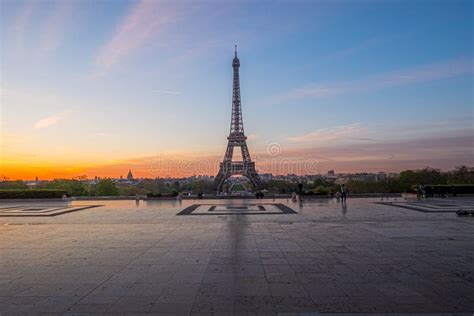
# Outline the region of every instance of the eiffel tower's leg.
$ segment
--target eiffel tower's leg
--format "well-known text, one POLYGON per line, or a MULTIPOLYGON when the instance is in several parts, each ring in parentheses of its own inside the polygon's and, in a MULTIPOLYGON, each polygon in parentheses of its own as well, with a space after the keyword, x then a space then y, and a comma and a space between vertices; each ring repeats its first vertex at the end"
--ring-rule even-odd
POLYGON ((215 189, 216 189, 218 193, 223 191, 223 186, 225 182, 232 174, 230 173, 220 173, 216 176, 215 180, 214 185, 215 183, 215 189))
POLYGON ((248 148, 246 142, 244 141, 241 145, 241 149, 243 161, 250 162, 251 160, 248 148))
POLYGON ((258 190, 262 185, 261 180, 255 168, 255 167, 254 163, 252 163, 247 167, 246 172, 246 176, 251 182, 256 190, 258 190))
POLYGON ((218 173, 214 179, 214 187, 219 193, 221 190, 221 186, 220 184, 224 175, 223 173, 222 166, 221 166, 219 171, 218 173))
POLYGON ((232 161, 233 153, 234 149, 234 145, 229 142, 227 147, 224 159, 224 161, 232 161))
POLYGON ((224 162, 220 164, 220 168, 219 171, 214 180, 214 186, 218 193, 222 191, 222 187, 224 183, 232 174, 231 162, 228 162, 224 161, 224 162))

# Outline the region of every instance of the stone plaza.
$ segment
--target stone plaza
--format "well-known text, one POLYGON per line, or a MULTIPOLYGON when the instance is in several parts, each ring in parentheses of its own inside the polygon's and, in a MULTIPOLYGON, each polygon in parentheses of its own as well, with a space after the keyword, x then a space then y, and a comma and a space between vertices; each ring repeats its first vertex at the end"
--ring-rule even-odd
POLYGON ((474 198, 462 198, 406 202, 401 199, 353 198, 342 204, 330 199, 317 199, 294 203, 285 199, 241 200, 126 201, 20 202, 0 203, 0 315, 49 314, 71 315, 92 314, 194 314, 270 314, 300 313, 309 314, 342 313, 425 313, 472 315, 474 309, 474 216, 456 216, 455 209, 474 209, 474 198))

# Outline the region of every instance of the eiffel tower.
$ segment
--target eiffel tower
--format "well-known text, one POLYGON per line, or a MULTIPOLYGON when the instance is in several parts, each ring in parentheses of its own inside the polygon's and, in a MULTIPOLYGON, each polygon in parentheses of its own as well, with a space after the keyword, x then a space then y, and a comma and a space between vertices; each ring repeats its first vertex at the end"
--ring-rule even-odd
POLYGON ((251 160, 246 141, 247 137, 245 136, 243 122, 241 105, 239 72, 240 62, 237 56, 237 45, 235 45, 235 56, 232 63, 233 71, 233 87, 232 110, 230 133, 228 137, 228 143, 223 162, 220 163, 220 169, 214 181, 216 187, 218 192, 221 192, 224 182, 230 177, 234 175, 242 175, 249 179, 256 190, 261 184, 261 180, 255 168, 255 163, 251 160), (240 147, 243 161, 232 161, 234 149, 236 147, 240 147))

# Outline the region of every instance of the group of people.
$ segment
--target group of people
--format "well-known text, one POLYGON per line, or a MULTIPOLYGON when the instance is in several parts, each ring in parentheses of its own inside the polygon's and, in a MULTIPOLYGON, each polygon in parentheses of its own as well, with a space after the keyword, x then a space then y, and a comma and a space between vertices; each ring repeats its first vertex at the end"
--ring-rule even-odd
POLYGON ((259 191, 258 191, 255 193, 256 199, 263 199, 264 195, 263 192, 259 191))
POLYGON ((341 200, 343 204, 346 201, 347 197, 347 186, 346 188, 345 184, 342 184, 340 188, 340 192, 339 190, 336 194, 337 201, 341 200))
MULTIPOLYGON (((338 202, 341 201, 343 202, 341 203, 345 203, 347 199, 347 195, 348 191, 346 185, 344 184, 342 184, 339 191, 337 191, 335 195, 338 202)), ((292 198, 291 198, 293 202, 300 201, 302 201, 302 186, 299 186, 299 194, 298 194, 295 192, 292 193, 292 198)), ((334 193, 332 190, 329 196, 334 197, 334 193)))

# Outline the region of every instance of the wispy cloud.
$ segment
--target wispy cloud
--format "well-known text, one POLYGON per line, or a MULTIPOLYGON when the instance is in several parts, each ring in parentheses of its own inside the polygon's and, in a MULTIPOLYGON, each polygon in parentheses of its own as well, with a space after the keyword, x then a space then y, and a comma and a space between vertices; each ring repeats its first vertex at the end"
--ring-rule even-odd
POLYGON ((430 81, 474 73, 474 65, 472 59, 457 59, 455 60, 451 60, 441 63, 418 67, 411 69, 395 72, 380 76, 375 77, 367 81, 368 85, 361 84, 359 88, 363 89, 368 87, 369 89, 372 85, 376 88, 382 88, 390 86, 401 85, 413 83, 430 81))
POLYGON ((344 92, 343 87, 334 86, 332 87, 328 86, 316 85, 310 84, 312 85, 307 85, 300 88, 296 88, 288 93, 279 96, 280 99, 290 99, 311 98, 315 98, 328 96, 338 94, 344 92))
POLYGON ((96 64, 102 71, 106 71, 131 54, 141 49, 150 40, 165 29, 168 24, 175 20, 177 16, 176 12, 167 9, 162 1, 151 0, 141 0, 131 8, 129 12, 118 26, 116 31, 111 40, 106 43, 100 49, 96 59, 96 64))
POLYGON ((324 97, 347 93, 370 91, 383 89, 396 86, 399 86, 431 81, 474 73, 474 65, 472 59, 461 58, 424 66, 421 66, 409 69, 372 76, 353 81, 330 84, 322 84, 314 83, 293 89, 287 92, 273 97, 273 101, 279 102, 284 101, 308 98, 315 98, 324 97))
POLYGON ((61 120, 62 120, 62 117, 58 116, 49 116, 51 117, 47 117, 40 120, 35 123, 34 128, 39 129, 45 128, 56 124, 61 120))
POLYGON ((176 95, 180 95, 182 93, 177 91, 163 90, 155 90, 158 92, 164 94, 176 95))
POLYGON ((318 129, 312 132, 303 135, 293 136, 287 138, 290 142, 301 143, 312 142, 312 143, 316 142, 337 143, 342 141, 353 140, 368 141, 372 141, 373 139, 366 137, 368 130, 359 123, 354 123, 354 124, 338 126, 330 128, 318 129))
POLYGON ((24 46, 24 42, 25 32, 32 15, 34 11, 35 1, 29 0, 31 1, 26 1, 20 10, 15 19, 13 26, 13 34, 15 41, 15 50, 17 54, 22 55, 24 54, 25 50, 24 46))
MULTIPOLYGON (((315 146, 293 147, 282 144, 280 154, 273 156, 269 156, 267 148, 255 148, 251 151, 259 172, 271 172, 275 174, 297 173, 302 174, 325 172, 331 169, 335 169, 339 172, 382 171, 396 171, 421 168, 427 166, 448 170, 463 164, 472 165, 472 139, 466 131, 452 133, 447 133, 441 137, 429 135, 413 139, 361 143, 354 143, 335 146, 315 146), (317 162, 317 166, 310 166, 311 162, 317 162)), ((135 175, 146 177, 187 176, 199 174, 215 175, 222 158, 220 154, 215 155, 205 154, 162 154, 155 156, 111 160, 103 164, 97 164, 85 169, 84 173, 89 175, 114 176, 125 174, 130 168, 135 175)))
MULTIPOLYGON (((365 124, 355 123, 350 124, 318 129, 308 133, 300 135, 286 137, 284 140, 294 148, 305 148, 309 145, 316 147, 345 145, 350 144, 365 145, 369 143, 394 143, 427 137, 436 138, 441 138, 446 135, 474 135, 474 128, 472 124, 473 116, 468 115, 461 117, 447 117, 442 120, 422 120, 415 122, 396 122, 396 124, 378 123, 365 124)), ((474 143, 474 136, 472 138, 474 143)))
POLYGON ((423 167, 428 166, 445 169, 451 169, 458 165, 472 165, 474 161, 472 148, 474 143, 472 118, 452 117, 441 121, 437 120, 420 121, 415 124, 410 123, 391 125, 378 125, 364 126, 357 123, 316 130, 310 133, 286 138, 281 144, 281 158, 298 158, 318 159, 321 171, 335 168, 342 172, 359 170, 370 171, 389 170, 396 171, 423 167))
POLYGON ((35 60, 42 60, 47 57, 56 50, 68 29, 68 26, 71 21, 71 17, 76 1, 58 1, 49 2, 43 7, 36 1, 25 1, 21 7, 13 23, 11 35, 13 40, 14 48, 13 53, 18 57, 22 59, 26 57, 35 60), (40 25, 37 21, 41 21, 40 25))
POLYGON ((429 135, 433 137, 441 137, 448 133, 460 133, 470 130, 470 134, 474 136, 474 127, 472 123, 474 119, 473 115, 466 114, 465 116, 451 117, 447 117, 442 120, 436 119, 412 122, 409 121, 405 122, 399 122, 395 125, 379 124, 373 124, 373 132, 378 138, 382 138, 388 140, 398 140, 403 139, 407 140, 422 137, 429 135))
MULTIPOLYGON (((286 173, 292 170, 281 170, 284 163, 278 163, 279 159, 284 162, 296 160, 303 161, 318 161, 318 172, 324 172, 331 169, 335 169, 340 172, 369 171, 396 171, 421 168, 425 166, 429 166, 446 170, 452 169, 457 165, 472 165, 474 161, 472 148, 474 140, 472 136, 472 128, 465 128, 456 130, 447 131, 437 134, 413 135, 412 137, 390 138, 381 137, 376 139, 369 138, 369 142, 340 142, 339 138, 346 139, 344 131, 340 138, 326 137, 327 142, 282 142, 280 154, 272 158, 278 162, 267 159, 261 148, 254 151, 254 156, 260 171, 269 172, 286 173)), ((371 130, 369 135, 378 134, 382 130, 371 130)), ((297 169, 293 171, 308 173, 306 169, 297 169)), ((335 128, 333 130, 349 130, 352 128, 335 128)), ((327 131, 322 131, 319 135, 324 138, 327 131)))
POLYGON ((310 157, 314 157, 320 160, 321 166, 327 170, 334 167, 340 171, 346 171, 363 170, 367 171, 388 170, 400 170, 428 166, 446 169, 452 169, 456 165, 465 164, 470 165, 474 162, 471 149, 473 140, 467 131, 456 133, 448 133, 441 137, 429 135, 413 139, 373 142, 362 144, 350 144, 342 146, 332 146, 305 148, 304 153, 310 157), (320 159, 320 157, 329 157, 327 158, 320 159))
POLYGON ((55 5, 53 10, 47 18, 45 22, 43 31, 40 38, 40 42, 38 47, 38 51, 40 58, 42 58, 53 51, 58 47, 60 42, 64 35, 66 28, 66 24, 70 21, 70 17, 73 12, 73 1, 58 1, 55 5))

